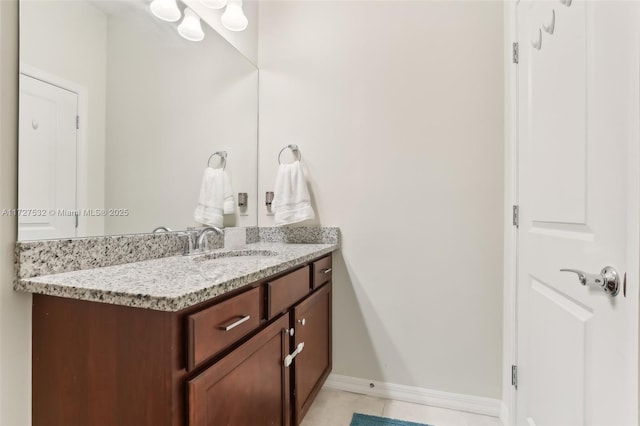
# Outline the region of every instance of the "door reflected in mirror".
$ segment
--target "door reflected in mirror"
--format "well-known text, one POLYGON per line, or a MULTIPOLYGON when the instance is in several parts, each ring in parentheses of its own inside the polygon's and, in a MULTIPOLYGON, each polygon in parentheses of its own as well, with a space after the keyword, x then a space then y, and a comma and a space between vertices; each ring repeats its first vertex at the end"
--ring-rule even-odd
MULTIPOLYGON (((226 170, 231 183, 234 211, 224 215, 224 226, 255 226, 257 222, 257 141, 258 69, 203 21, 204 41, 188 42, 177 33, 177 25, 161 21, 152 15, 146 0, 91 1, 87 0, 20 0, 20 22, 19 196, 18 205, 19 240, 66 238, 150 232, 159 225, 178 230, 200 225, 194 220, 202 179, 209 157, 215 152, 226 151, 226 170), (238 193, 248 193, 246 206, 238 207, 238 193)), ((215 156, 209 165, 215 169, 223 166, 215 156)))

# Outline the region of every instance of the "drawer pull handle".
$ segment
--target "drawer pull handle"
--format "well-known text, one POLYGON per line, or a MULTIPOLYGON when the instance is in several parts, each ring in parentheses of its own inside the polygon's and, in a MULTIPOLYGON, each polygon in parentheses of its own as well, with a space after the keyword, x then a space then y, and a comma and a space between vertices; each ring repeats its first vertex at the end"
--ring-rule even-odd
POLYGON ((328 269, 324 269, 322 272, 323 274, 327 274, 331 272, 332 272, 332 268, 326 268, 328 269))
POLYGON ((303 318, 297 321, 297 322, 303 326, 305 326, 306 322, 306 320, 307 319, 303 318))
POLYGON ((247 321, 250 319, 250 315, 243 315, 240 319, 236 321, 231 323, 231 324, 219 326, 220 329, 225 331, 229 331, 247 321))
POLYGON ((300 342, 297 347, 295 351, 285 357, 284 361, 284 365, 285 367, 289 367, 292 363, 294 358, 303 351, 304 346, 304 342, 300 342))

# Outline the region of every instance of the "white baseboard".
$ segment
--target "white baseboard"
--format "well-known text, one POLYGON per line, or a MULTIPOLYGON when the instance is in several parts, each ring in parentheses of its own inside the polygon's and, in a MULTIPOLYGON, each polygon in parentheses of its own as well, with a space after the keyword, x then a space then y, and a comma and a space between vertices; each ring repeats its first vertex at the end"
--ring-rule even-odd
POLYGON ((506 426, 510 424, 510 417, 509 408, 505 402, 501 401, 500 413, 499 417, 502 423, 502 424, 506 426))
POLYGON ((382 382, 367 380, 353 377, 334 374, 330 374, 324 384, 324 388, 351 392, 376 397, 444 408, 496 417, 502 417, 504 408, 501 400, 490 398, 467 395, 382 382))

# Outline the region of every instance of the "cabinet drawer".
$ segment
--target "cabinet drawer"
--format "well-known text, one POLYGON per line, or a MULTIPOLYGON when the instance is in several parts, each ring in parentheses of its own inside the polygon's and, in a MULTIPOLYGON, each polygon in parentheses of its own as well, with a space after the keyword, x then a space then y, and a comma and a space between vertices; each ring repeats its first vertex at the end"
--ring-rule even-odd
POLYGON ((255 288, 194 314, 188 316, 188 344, 187 369, 191 370, 200 363, 215 355, 258 327, 260 323, 259 313, 260 301, 260 288, 255 288))
POLYGON ((310 276, 309 267, 307 266, 288 274, 267 284, 268 292, 268 317, 271 318, 286 310, 309 293, 310 289, 310 276))
POLYGON ((330 255, 314 262, 312 266, 313 270, 313 280, 312 284, 314 289, 328 282, 332 279, 332 256, 330 255))

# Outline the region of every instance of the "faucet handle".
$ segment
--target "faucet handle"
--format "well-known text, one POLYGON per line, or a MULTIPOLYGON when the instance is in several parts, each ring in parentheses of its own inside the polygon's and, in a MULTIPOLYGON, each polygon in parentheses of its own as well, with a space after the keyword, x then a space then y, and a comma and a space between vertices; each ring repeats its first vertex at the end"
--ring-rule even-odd
POLYGON ((183 255, 188 255, 194 252, 194 242, 193 233, 186 230, 185 234, 187 238, 186 239, 183 251, 183 255))
POLYGON ((198 241, 198 249, 202 252, 208 251, 208 248, 209 244, 208 239, 204 233, 201 238, 202 239, 198 241))

